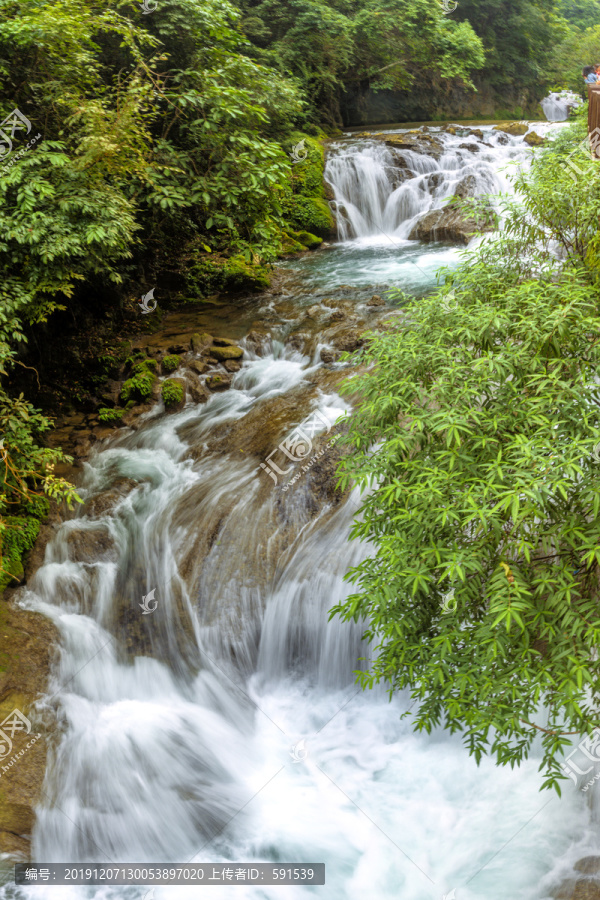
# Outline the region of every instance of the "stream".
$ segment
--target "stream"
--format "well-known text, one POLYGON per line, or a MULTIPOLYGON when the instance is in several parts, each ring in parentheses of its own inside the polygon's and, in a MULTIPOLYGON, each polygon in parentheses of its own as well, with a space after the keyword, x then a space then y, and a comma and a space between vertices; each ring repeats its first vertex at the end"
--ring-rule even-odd
MULTIPOLYGON (((531 151, 523 141, 482 127, 483 139, 429 129, 443 149, 433 155, 406 150, 400 169, 388 145, 365 136, 343 137, 330 150, 326 173, 339 213, 340 240, 314 253, 282 262, 277 289, 247 300, 243 315, 230 333, 244 349, 243 364, 230 389, 168 416, 157 406, 137 431, 121 430, 86 462, 79 490, 87 504, 62 524, 48 548, 44 565, 19 595, 21 605, 46 614, 62 636, 47 696, 39 710, 58 717, 60 736, 49 756, 44 793, 32 841, 32 859, 38 862, 325 862, 326 886, 254 886, 242 883, 205 887, 69 887, 4 885, 0 897, 33 900, 189 900, 201 897, 271 900, 318 896, 333 900, 443 900, 548 899, 577 859, 599 849, 584 796, 565 781, 562 798, 541 792, 535 756, 513 772, 485 758, 478 767, 457 736, 416 734, 401 714, 411 705, 406 695, 389 699, 383 688, 364 693, 355 686, 353 673, 370 651, 361 641, 361 626, 328 620, 328 610, 351 592, 343 574, 369 553, 369 547, 347 540, 359 497, 332 498, 325 442, 337 418, 350 408, 335 389, 346 364, 322 360, 336 346, 331 324, 339 311, 353 328, 377 321, 391 310, 368 302, 396 285, 418 296, 435 288, 437 269, 458 265, 463 247, 408 239, 419 216, 442 205, 468 175, 477 193, 510 191, 510 162, 526 164, 531 151), (300 422, 323 453, 311 472, 301 472, 305 451, 271 457, 290 474, 272 474, 260 464, 300 422), (139 604, 150 594, 156 605, 145 615, 139 604), (261 324, 261 341, 249 334, 261 324)), ((542 136, 557 126, 535 123, 542 136)))

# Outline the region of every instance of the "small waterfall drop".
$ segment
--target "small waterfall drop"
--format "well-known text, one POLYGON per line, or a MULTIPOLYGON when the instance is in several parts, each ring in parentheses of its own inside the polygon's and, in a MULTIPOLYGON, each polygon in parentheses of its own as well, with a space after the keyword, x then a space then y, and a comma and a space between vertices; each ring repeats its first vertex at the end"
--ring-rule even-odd
POLYGON ((581 96, 569 91, 562 91, 558 92, 552 92, 545 98, 541 102, 541 106, 548 122, 559 122, 566 121, 568 117, 570 109, 581 105, 582 101, 581 96))

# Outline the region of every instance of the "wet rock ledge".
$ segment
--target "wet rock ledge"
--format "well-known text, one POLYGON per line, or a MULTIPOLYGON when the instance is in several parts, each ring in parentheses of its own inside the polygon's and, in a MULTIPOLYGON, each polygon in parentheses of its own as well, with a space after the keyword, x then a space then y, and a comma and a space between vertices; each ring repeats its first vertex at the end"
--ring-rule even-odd
MULTIPOLYGON (((18 608, 14 602, 14 590, 7 590, 0 604, 0 723, 18 709, 31 723, 30 733, 8 731, 12 747, 2 740, 0 747, 0 852, 22 860, 29 859, 30 834, 35 820, 35 808, 41 799, 46 766, 47 742, 52 731, 52 724, 35 709, 34 703, 47 692, 51 661, 58 641, 58 634, 53 624, 42 615, 18 608)), ((30 559, 41 556, 52 526, 45 525, 46 533, 41 535, 30 559)))

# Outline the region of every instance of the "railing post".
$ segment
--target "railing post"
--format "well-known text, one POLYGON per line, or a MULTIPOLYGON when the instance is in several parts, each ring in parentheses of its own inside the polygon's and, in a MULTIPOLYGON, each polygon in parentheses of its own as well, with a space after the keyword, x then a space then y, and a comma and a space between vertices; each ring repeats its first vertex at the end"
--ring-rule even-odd
POLYGON ((600 158, 600 83, 587 85, 588 97, 588 135, 591 138, 590 143, 592 155, 596 158, 600 158))

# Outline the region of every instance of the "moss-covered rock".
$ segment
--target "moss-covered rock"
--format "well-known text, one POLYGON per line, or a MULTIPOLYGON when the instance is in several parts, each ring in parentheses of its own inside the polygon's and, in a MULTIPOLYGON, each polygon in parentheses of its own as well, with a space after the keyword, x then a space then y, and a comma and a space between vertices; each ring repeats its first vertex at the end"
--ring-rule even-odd
POLYGON ((216 254, 209 254, 198 252, 194 254, 194 260, 187 270, 186 275, 187 289, 190 294, 202 297, 221 291, 259 291, 266 290, 270 283, 270 272, 267 266, 249 262, 241 255, 226 257, 216 254))
POLYGON ((206 379, 206 385, 209 390, 213 392, 226 390, 231 386, 232 376, 228 375, 214 374, 216 375, 210 376, 206 379))
POLYGON ((335 223, 333 215, 327 201, 319 197, 306 197, 298 195, 293 195, 286 204, 286 218, 301 232, 305 232, 325 238, 330 237, 335 234, 335 223))
POLYGON ((238 359, 243 356, 243 352, 242 348, 235 346, 215 346, 211 348, 211 356, 220 361, 238 359))
POLYGON ((291 254, 304 252, 307 248, 293 236, 295 233, 284 232, 282 235, 282 241, 281 245, 280 256, 285 256, 291 254))
POLYGON ((201 333, 195 333, 191 336, 190 343, 191 349, 196 353, 200 353, 212 344, 214 337, 206 332, 201 333))
POLYGON ((122 388, 120 396, 123 401, 137 400, 141 401, 145 400, 151 396, 156 376, 150 369, 145 368, 125 381, 122 388))
POLYGON ((301 231, 295 234, 296 239, 307 249, 315 249, 323 243, 323 239, 306 231, 301 231))
POLYGON ((180 356, 176 354, 171 354, 164 357, 161 363, 161 370, 163 374, 168 374, 176 370, 179 366, 181 362, 180 356))
POLYGON ((494 130, 503 132, 513 136, 517 136, 526 134, 528 130, 528 125, 524 123, 516 122, 506 123, 494 126, 494 130))
POLYGON ((4 529, 0 533, 0 593, 8 586, 14 586, 22 581, 24 577, 24 571, 22 559, 25 553, 32 548, 40 530, 40 519, 32 516, 6 516, 3 520, 4 529))
POLYGON ((162 383, 161 390, 161 395, 166 409, 173 411, 182 408, 185 402, 185 382, 181 379, 167 379, 162 383))
POLYGON ((546 139, 541 136, 534 131, 528 133, 524 136, 524 140, 528 145, 533 146, 541 146, 546 143, 546 139))
MULTIPOLYGON (((335 225, 331 211, 325 198, 324 174, 325 154, 323 144, 317 138, 301 133, 294 133, 290 139, 292 155, 298 157, 293 162, 290 181, 285 190, 282 204, 284 216, 296 232, 312 236, 313 240, 307 244, 298 234, 287 232, 287 236, 305 248, 315 246, 314 239, 317 235, 322 238, 331 237, 335 232, 335 225)), ((296 248, 289 244, 282 252, 299 252, 296 248)))
POLYGON ((292 193, 308 197, 324 197, 323 175, 325 162, 325 155, 322 143, 317 139, 304 133, 296 132, 290 138, 292 156, 298 157, 292 167, 292 193))

